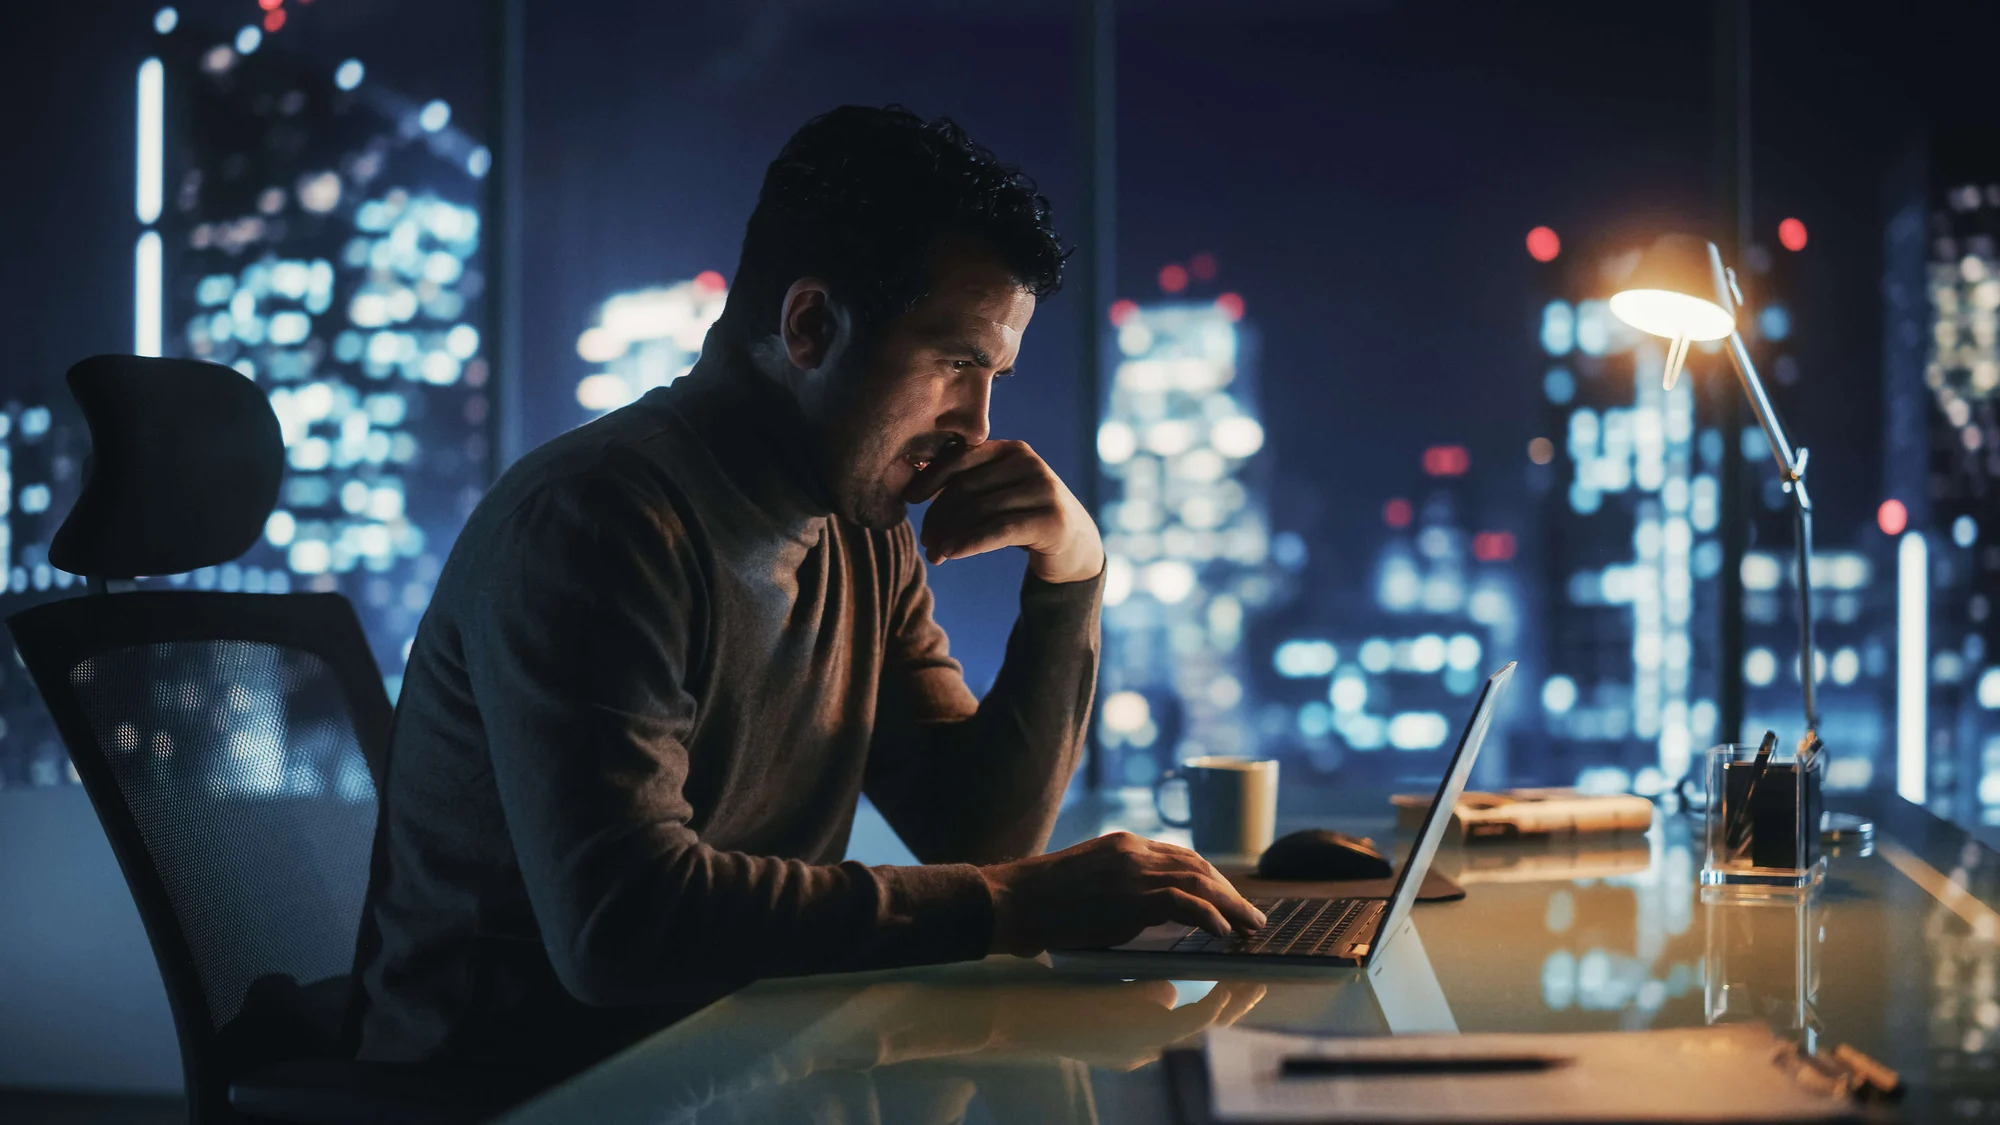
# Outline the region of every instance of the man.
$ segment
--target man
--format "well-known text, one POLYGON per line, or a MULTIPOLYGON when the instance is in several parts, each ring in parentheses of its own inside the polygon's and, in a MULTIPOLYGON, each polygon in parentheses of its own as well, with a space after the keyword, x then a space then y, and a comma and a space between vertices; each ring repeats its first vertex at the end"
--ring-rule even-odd
POLYGON ((362 938, 363 1058, 582 1065, 756 977, 875 968, 1118 942, 1159 921, 1248 929, 1263 919, 1193 852, 1119 834, 1040 856, 1078 758, 1093 692, 1103 548, 1087 511, 1026 444, 988 438, 993 381, 1010 374, 1037 300, 1057 288, 1064 256, 1034 187, 946 121, 927 123, 902 110, 847 107, 807 123, 772 163, 747 231, 734 289, 694 371, 673 385, 540 448, 508 472, 475 511, 449 557, 411 653, 394 728, 379 860, 362 938), (932 617, 924 566, 1009 546, 1028 550, 1019 617, 993 690, 976 702, 932 617), (860 794, 867 792, 924 866, 872 868, 841 860, 860 794), (931 498, 920 547, 905 506, 931 498))

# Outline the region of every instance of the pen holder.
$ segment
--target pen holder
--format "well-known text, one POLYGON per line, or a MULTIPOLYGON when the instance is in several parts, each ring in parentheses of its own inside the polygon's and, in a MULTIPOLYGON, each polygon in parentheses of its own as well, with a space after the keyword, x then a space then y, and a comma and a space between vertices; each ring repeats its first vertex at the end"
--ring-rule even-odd
POLYGON ((1765 1024, 1777 1030, 1817 1032, 1821 1026, 1817 1010, 1825 926, 1818 892, 1810 887, 1743 895, 1709 887, 1724 897, 1704 897, 1706 941, 1703 961, 1704 1011, 1707 1024, 1747 1021, 1765 1024))
POLYGON ((1818 845, 1824 753, 1812 756, 1802 769, 1794 750, 1777 748, 1762 765, 1757 761, 1757 745, 1725 743, 1707 751, 1706 857, 1701 873, 1702 884, 1796 888, 1818 883, 1826 863, 1818 845))

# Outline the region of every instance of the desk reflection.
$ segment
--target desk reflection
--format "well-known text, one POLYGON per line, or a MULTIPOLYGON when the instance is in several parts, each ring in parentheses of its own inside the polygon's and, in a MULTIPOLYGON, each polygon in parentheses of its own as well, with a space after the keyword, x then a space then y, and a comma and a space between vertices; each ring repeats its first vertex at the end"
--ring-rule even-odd
POLYGON ((1703 935, 1695 923, 1696 858, 1685 827, 1670 819, 1646 835, 1533 844, 1480 844, 1440 852, 1438 867, 1468 889, 1467 905, 1461 909, 1421 907, 1414 913, 1465 1030, 1634 1030, 1701 1022, 1703 935), (1459 924, 1469 911, 1478 914, 1478 925, 1459 924))
MULTIPOLYGON (((1751 1018, 1795 1038, 1849 1044, 1902 1073, 1913 1089, 1900 1109, 1906 1121, 2000 1115, 2000 856, 1940 820, 1886 797, 1857 805, 1881 826, 1875 849, 1834 855, 1824 882, 1801 902, 1705 901, 1697 884, 1697 834, 1682 816, 1664 816, 1644 838, 1444 849, 1436 865, 1468 886, 1465 900, 1418 905, 1408 974, 1217 965, 1220 983, 1109 979, 1013 958, 905 971, 759 983, 674 1026, 515 1114, 517 1123, 598 1122, 1154 1122, 1174 1119, 1171 1088, 1154 1059, 1217 1024, 1362 1035, 1412 1030, 1555 1032, 1684 1027, 1751 1018)), ((1381 820, 1331 821, 1346 831, 1382 831, 1381 820)))
MULTIPOLYGON (((1165 1049, 1190 1043, 1208 1028, 1234 1024, 1253 1010, 1268 992, 1264 983, 1092 980, 1057 973, 1041 962, 997 959, 974 965, 939 968, 923 979, 868 980, 868 976, 767 983, 721 1002, 668 1033, 682 1049, 614 1061, 603 1078, 624 1095, 594 1102, 590 1117, 603 1122, 607 1104, 620 1107, 609 1119, 669 1123, 829 1122, 940 1125, 968 1120, 1094 1125, 1099 1120, 1090 1071, 1127 1072, 1152 1064, 1165 1049)), ((559 1119, 561 1090, 536 1108, 559 1119)))

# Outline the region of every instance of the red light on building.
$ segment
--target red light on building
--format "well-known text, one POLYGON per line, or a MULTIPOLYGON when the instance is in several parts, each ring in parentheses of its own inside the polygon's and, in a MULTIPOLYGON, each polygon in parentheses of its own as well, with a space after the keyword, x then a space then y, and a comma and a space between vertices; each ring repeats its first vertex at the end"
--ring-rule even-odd
POLYGON ((267 12, 263 21, 263 27, 266 32, 274 33, 283 27, 286 21, 286 12, 281 9, 274 9, 267 12))
POLYGON ((1243 298, 1234 292, 1226 292, 1216 298, 1215 307, 1232 322, 1240 320, 1244 314, 1245 306, 1243 298))
POLYGON ((1189 262, 1189 271, 1195 279, 1205 281, 1212 280, 1216 277, 1218 270, 1216 259, 1212 254, 1204 252, 1193 255, 1189 262))
POLYGON ((1425 473, 1432 476, 1462 476, 1469 468, 1469 454, 1465 447, 1453 445, 1427 447, 1423 455, 1423 468, 1425 473))
POLYGON ((1548 262, 1553 260, 1559 255, 1561 246, 1559 237, 1552 228, 1545 226, 1537 226, 1529 231, 1526 237, 1526 247, 1531 257, 1538 262, 1548 262))
POLYGON ((1121 326, 1140 311, 1137 303, 1128 299, 1121 299, 1113 302, 1109 309, 1109 321, 1114 326, 1121 326))
POLYGON ((1388 501, 1385 505, 1383 511, 1384 522, 1391 528, 1403 528, 1409 526, 1413 518, 1413 511, 1409 502, 1401 498, 1395 498, 1388 501))
POLYGON ((1189 280, 1187 268, 1178 264, 1169 264, 1161 269, 1158 275, 1158 283, 1163 291, 1170 294, 1176 294, 1185 290, 1189 280))
POLYGON ((1894 499, 1887 499, 1879 506, 1877 514, 1878 527, 1884 534, 1892 536, 1899 535, 1908 527, 1908 515, 1906 507, 1901 501, 1894 499))
POLYGON ((258 0, 259 6, 266 11, 270 11, 279 8, 282 4, 284 0, 258 0))
POLYGON ((726 281, 718 271, 709 270, 699 272, 692 281, 693 288, 700 292, 706 294, 717 294, 723 292, 726 288, 726 281))
POLYGON ((1808 230, 1800 219, 1787 217, 1778 224, 1778 235, 1780 243, 1785 249, 1795 252, 1802 251, 1808 243, 1808 230))
POLYGON ((1474 537, 1472 549, 1476 559, 1483 562, 1505 561, 1514 557, 1516 550, 1515 536, 1510 532, 1504 531, 1480 532, 1474 537))

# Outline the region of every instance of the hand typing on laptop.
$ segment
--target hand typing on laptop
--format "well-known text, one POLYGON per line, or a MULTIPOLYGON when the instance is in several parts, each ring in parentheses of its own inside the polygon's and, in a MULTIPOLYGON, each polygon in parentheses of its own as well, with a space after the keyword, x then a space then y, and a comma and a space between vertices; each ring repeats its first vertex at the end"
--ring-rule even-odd
POLYGON ((1117 831, 1061 851, 982 868, 996 906, 993 951, 1031 956, 1048 949, 1104 947, 1131 940, 1148 927, 1171 922, 1194 926, 1221 937, 1252 930, 1265 924, 1264 914, 1242 897, 1212 865, 1193 850, 1117 831))

